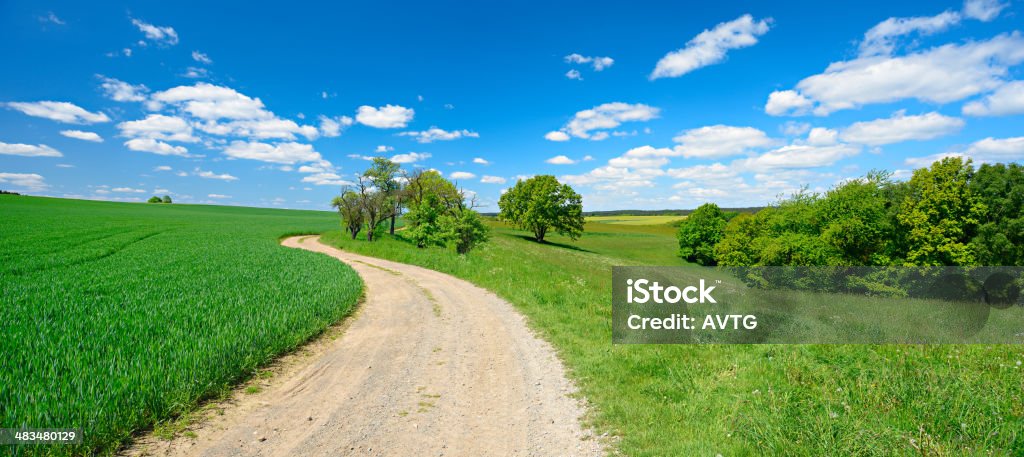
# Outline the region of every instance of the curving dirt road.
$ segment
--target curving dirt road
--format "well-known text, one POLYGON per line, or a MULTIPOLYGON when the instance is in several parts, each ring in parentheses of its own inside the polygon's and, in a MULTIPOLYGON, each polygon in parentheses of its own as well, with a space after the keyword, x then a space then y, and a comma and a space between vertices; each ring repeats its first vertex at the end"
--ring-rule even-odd
POLYGON ((351 265, 366 282, 366 301, 341 336, 314 349, 314 357, 275 377, 263 391, 253 395, 238 394, 221 415, 214 415, 193 430, 195 437, 180 437, 168 442, 155 439, 144 440, 133 453, 154 455, 253 456, 379 455, 384 456, 484 456, 603 455, 602 444, 579 426, 583 405, 568 396, 575 391, 549 344, 535 337, 512 306, 488 291, 440 272, 341 251, 320 243, 317 236, 287 238, 282 245, 327 254, 351 265))

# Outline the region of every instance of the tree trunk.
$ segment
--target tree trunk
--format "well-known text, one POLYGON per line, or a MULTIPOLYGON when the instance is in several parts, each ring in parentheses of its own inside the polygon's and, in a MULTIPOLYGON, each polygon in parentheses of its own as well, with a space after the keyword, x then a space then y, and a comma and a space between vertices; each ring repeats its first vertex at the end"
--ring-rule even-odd
POLYGON ((394 235, 395 231, 395 227, 396 215, 394 214, 393 213, 390 219, 390 232, 388 232, 392 235, 394 235))
POLYGON ((548 227, 542 227, 535 229, 535 238, 537 242, 539 242, 543 243, 547 228, 548 227))

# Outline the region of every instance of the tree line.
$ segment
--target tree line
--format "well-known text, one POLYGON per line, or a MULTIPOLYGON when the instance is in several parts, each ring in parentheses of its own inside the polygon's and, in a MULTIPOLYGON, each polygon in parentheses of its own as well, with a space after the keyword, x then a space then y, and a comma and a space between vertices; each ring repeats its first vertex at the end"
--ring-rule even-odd
POLYGON ((755 213, 727 214, 712 202, 697 208, 680 226, 677 234, 682 258, 703 265, 738 266, 1024 266, 1024 167, 1017 164, 983 164, 975 169, 970 159, 949 157, 914 171, 908 181, 895 181, 887 171, 873 171, 862 178, 842 183, 822 194, 803 190, 755 213))

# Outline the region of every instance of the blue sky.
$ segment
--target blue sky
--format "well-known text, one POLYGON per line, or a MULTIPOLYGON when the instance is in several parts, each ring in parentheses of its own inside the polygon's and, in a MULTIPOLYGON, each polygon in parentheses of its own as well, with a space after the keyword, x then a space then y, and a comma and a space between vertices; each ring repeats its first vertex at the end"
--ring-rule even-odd
POLYGON ((974 0, 966 2, 724 2, 712 5, 675 2, 518 2, 501 6, 447 2, 393 2, 255 7, 246 2, 3 2, 0 6, 0 105, 0 188, 40 195, 132 201, 166 193, 182 202, 320 209, 376 155, 392 157, 407 167, 435 168, 476 194, 487 210, 495 210, 498 195, 519 177, 552 173, 582 193, 586 210, 692 208, 711 200, 725 206, 763 205, 804 185, 818 191, 876 168, 895 171, 897 179, 943 155, 965 155, 979 162, 1024 161, 1023 7, 1018 1, 974 0))

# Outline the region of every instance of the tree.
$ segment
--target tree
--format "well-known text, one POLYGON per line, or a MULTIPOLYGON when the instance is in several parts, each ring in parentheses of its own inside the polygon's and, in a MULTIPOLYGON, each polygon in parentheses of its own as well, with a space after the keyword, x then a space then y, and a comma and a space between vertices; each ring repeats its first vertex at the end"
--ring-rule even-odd
POLYGON ((390 226, 389 233, 394 235, 396 217, 400 213, 402 205, 402 187, 401 183, 397 178, 400 171, 400 165, 382 157, 374 157, 372 167, 364 172, 364 176, 370 179, 376 189, 384 193, 388 198, 388 203, 391 208, 390 215, 390 226))
POLYGON ((722 239, 727 221, 725 216, 719 207, 713 203, 707 203, 700 206, 684 220, 680 224, 677 236, 680 246, 679 255, 689 261, 708 266, 716 264, 714 253, 714 247, 722 239))
POLYGON ((830 190, 816 205, 816 211, 822 241, 833 249, 837 256, 830 265, 890 265, 897 251, 892 245, 894 226, 889 210, 891 203, 889 199, 891 183, 888 172, 872 171, 863 178, 848 181, 830 190))
POLYGON ((335 197, 331 203, 332 207, 336 208, 341 216, 343 225, 354 241, 362 228, 364 223, 360 194, 348 188, 344 188, 341 196, 335 197))
POLYGON ((160 197, 154 196, 153 196, 146 201, 149 203, 163 203, 163 201, 160 197))
POLYGON ((522 229, 532 231, 537 242, 543 242, 546 234, 551 229, 573 240, 577 240, 583 231, 584 221, 582 213, 582 198, 568 184, 560 184, 553 175, 540 175, 524 180, 518 181, 516 185, 504 193, 499 199, 500 218, 522 229))
POLYGON ((357 190, 359 197, 358 201, 366 224, 367 232, 367 240, 372 242, 378 226, 385 220, 391 216, 393 209, 390 197, 387 193, 373 186, 372 179, 365 175, 358 177, 357 186, 357 190))
POLYGON ((439 221, 441 231, 440 235, 447 245, 455 249, 460 254, 465 254, 475 247, 489 240, 489 231, 476 211, 468 208, 463 208, 451 213, 443 215, 439 221))
POLYGON ((975 264, 976 258, 973 247, 969 244, 986 213, 986 206, 968 185, 974 174, 970 159, 964 161, 957 157, 948 157, 934 163, 931 167, 915 170, 909 182, 909 194, 904 198, 897 217, 900 224, 907 234, 908 249, 905 264, 930 266, 975 264))
POLYGON ((169 204, 173 203, 172 202, 172 200, 170 196, 169 195, 165 195, 162 199, 162 203, 169 204))
POLYGON ((476 204, 475 197, 467 201, 465 193, 437 172, 418 170, 407 176, 407 184, 405 188, 406 200, 409 209, 404 218, 409 228, 404 232, 405 236, 421 248, 433 245, 451 247, 463 255, 488 239, 488 230, 475 210, 476 204))
POLYGON ((982 164, 974 175, 970 185, 971 190, 985 204, 987 211, 978 228, 977 234, 970 243, 980 265, 1003 266, 1024 265, 1024 167, 1017 164, 982 164))

